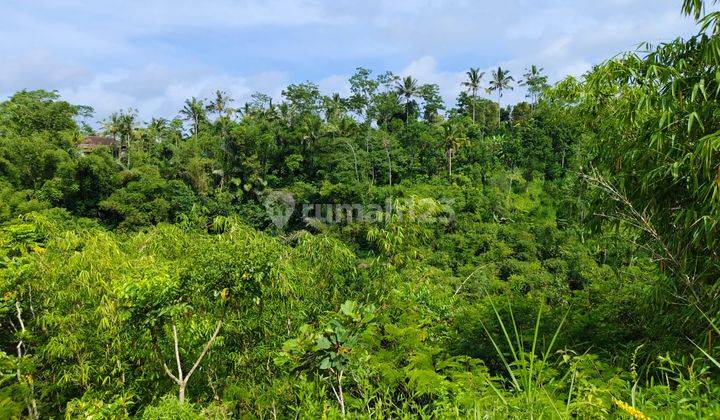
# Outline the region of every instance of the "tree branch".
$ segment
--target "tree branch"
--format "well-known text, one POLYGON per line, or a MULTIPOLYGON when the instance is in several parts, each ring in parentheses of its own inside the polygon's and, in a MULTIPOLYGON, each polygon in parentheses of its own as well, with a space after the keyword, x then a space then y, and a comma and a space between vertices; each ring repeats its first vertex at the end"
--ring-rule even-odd
POLYGON ((177 333, 177 329, 175 324, 173 321, 172 328, 174 344, 174 350, 177 367, 178 377, 182 382, 183 378, 183 374, 180 356, 179 353, 179 346, 177 333))
POLYGON ((701 301, 695 290, 695 278, 685 273, 681 263, 671 251, 669 247, 655 228, 647 213, 646 209, 641 212, 637 210, 628 197, 614 186, 610 181, 606 180, 603 176, 593 169, 591 174, 580 173, 581 177, 585 179, 589 184, 605 192, 612 200, 617 202, 625 208, 625 213, 623 218, 615 217, 619 220, 625 221, 634 227, 649 235, 659 248, 660 252, 648 247, 651 253, 659 260, 665 260, 669 262, 668 266, 674 274, 682 279, 686 287, 692 294, 696 301, 701 301))
POLYGON ((152 345, 153 349, 165 372, 172 380, 178 384, 182 383, 170 370, 164 360, 162 356, 154 334, 151 329, 150 332, 152 341, 152 345))
POLYGON ((22 350, 24 346, 23 336, 26 330, 22 316, 22 309, 19 300, 16 299, 15 305, 16 309, 16 314, 19 324, 21 328, 20 333, 21 331, 21 337, 17 345, 17 349, 18 357, 23 357, 22 350))
POLYGON ((191 376, 200 364, 212 345, 219 333, 223 323, 222 317, 218 322, 215 330, 213 334, 206 344, 202 351, 200 355, 185 378, 186 382, 191 376))

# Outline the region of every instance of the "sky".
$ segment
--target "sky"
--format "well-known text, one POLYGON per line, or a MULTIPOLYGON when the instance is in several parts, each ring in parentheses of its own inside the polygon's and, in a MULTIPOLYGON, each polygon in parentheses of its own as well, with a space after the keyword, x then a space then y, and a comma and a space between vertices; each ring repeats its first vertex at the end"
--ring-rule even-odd
MULTIPOLYGON (((634 49, 642 40, 655 43, 693 34, 694 23, 680 13, 680 0, 387 0, 252 0, 120 0, 0 0, 0 100, 21 89, 57 90, 68 102, 94 107, 96 122, 121 109, 135 108, 146 121, 153 116, 174 118, 187 97, 209 97, 217 88, 228 92, 240 106, 256 91, 278 98, 286 85, 312 80, 325 92, 349 93, 348 77, 361 65, 378 74, 388 70, 403 76, 411 75, 423 83, 437 83, 447 103, 452 105, 470 66, 486 71, 485 83, 494 67, 508 68, 517 81, 531 63, 543 68, 553 82, 567 75, 580 76, 591 67, 621 52, 634 49)), ((503 106, 525 98, 524 89, 517 87, 502 98, 503 106)))

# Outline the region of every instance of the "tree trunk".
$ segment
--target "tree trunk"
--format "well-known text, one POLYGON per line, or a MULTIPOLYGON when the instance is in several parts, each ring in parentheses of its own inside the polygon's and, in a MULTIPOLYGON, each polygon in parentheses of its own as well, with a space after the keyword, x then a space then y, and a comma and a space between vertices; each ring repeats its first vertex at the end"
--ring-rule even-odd
POLYGON ((179 384, 179 393, 178 397, 180 404, 184 404, 186 388, 187 383, 185 382, 181 383, 183 384, 179 384))
POLYGON ((473 93, 472 100, 472 116, 473 122, 476 122, 476 106, 475 108, 476 102, 476 95, 477 94, 473 93))
MULTIPOLYGON (((34 396, 34 387, 31 381, 23 379, 23 376, 20 368, 20 364, 18 362, 17 373, 16 371, 18 382, 27 382, 30 389, 30 393, 31 395, 27 404, 28 417, 33 420, 39 418, 37 411, 37 405, 34 396)), ((21 329, 21 333, 24 337, 26 330, 22 315, 22 311, 19 300, 15 300, 16 314, 21 329)), ((24 355, 23 351, 24 342, 21 338, 16 347, 18 358, 22 358, 24 355)))
POLYGON ((389 144, 386 148, 386 152, 388 164, 388 170, 389 182, 389 186, 392 186, 392 169, 390 156, 389 149, 389 144))
POLYGON ((201 363, 216 339, 224 322, 225 311, 221 316, 212 335, 205 345, 203 349, 188 373, 185 376, 183 373, 182 364, 179 353, 179 344, 176 325, 173 322, 172 326, 174 349, 174 353, 177 366, 177 376, 171 372, 169 368, 163 359, 158 347, 156 338, 153 335, 153 346, 157 356, 161 362, 166 375, 172 379, 178 385, 178 399, 182 405, 185 399, 186 389, 189 380, 201 363))
POLYGON ((343 371, 340 371, 339 375, 338 376, 338 383, 340 402, 342 415, 345 416, 345 407, 343 391, 342 385, 343 371))
POLYGON ((375 180, 374 169, 372 159, 370 152, 370 135, 371 129, 370 122, 368 121, 365 135, 366 151, 367 157, 366 176, 368 176, 373 185, 375 180))
POLYGON ((346 414, 345 407, 343 390, 342 385, 342 380, 344 371, 340 370, 336 375, 338 385, 337 389, 331 381, 330 385, 332 390, 340 406, 342 417, 344 418, 346 414))
MULTIPOLYGON (((225 124, 221 116, 220 118, 221 136, 222 153, 223 161, 227 164, 229 152, 228 154, 228 146, 226 129, 225 124)), ((224 175, 223 173, 223 177, 224 179, 224 175)))
POLYGON ((354 164, 354 168, 356 177, 356 181, 359 181, 358 164, 357 157, 354 149, 350 142, 346 139, 345 138, 345 142, 351 150, 352 154, 353 154, 354 164))

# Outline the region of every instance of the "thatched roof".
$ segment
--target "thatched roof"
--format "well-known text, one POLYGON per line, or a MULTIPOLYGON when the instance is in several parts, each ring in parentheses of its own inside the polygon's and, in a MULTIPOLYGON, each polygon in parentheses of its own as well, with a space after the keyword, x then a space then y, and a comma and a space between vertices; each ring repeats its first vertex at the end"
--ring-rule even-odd
POLYGON ((112 137, 92 136, 88 136, 83 139, 83 141, 77 146, 83 148, 93 148, 101 146, 113 147, 115 145, 115 141, 112 137))

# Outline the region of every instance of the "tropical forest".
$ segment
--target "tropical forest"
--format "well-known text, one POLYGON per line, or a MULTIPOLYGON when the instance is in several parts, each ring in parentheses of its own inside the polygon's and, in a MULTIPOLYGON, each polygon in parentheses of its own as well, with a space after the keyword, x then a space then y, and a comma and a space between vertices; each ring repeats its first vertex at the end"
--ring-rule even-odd
POLYGON ((90 104, 74 104, 54 90, 21 90, 0 100, 0 419, 141 418, 145 419, 534 418, 720 418, 720 13, 712 0, 677 0, 675 12, 695 21, 695 35, 657 44, 648 43, 595 64, 585 75, 550 81, 540 62, 518 74, 500 66, 486 72, 470 63, 454 104, 443 100, 438 85, 388 71, 358 67, 348 81, 351 94, 325 93, 312 81, 287 85, 279 98, 258 92, 242 104, 220 86, 212 96, 188 98, 173 118, 142 119, 137 108, 121 109, 95 124, 90 104), (510 105, 505 99, 511 90, 527 92, 525 100, 510 105))

